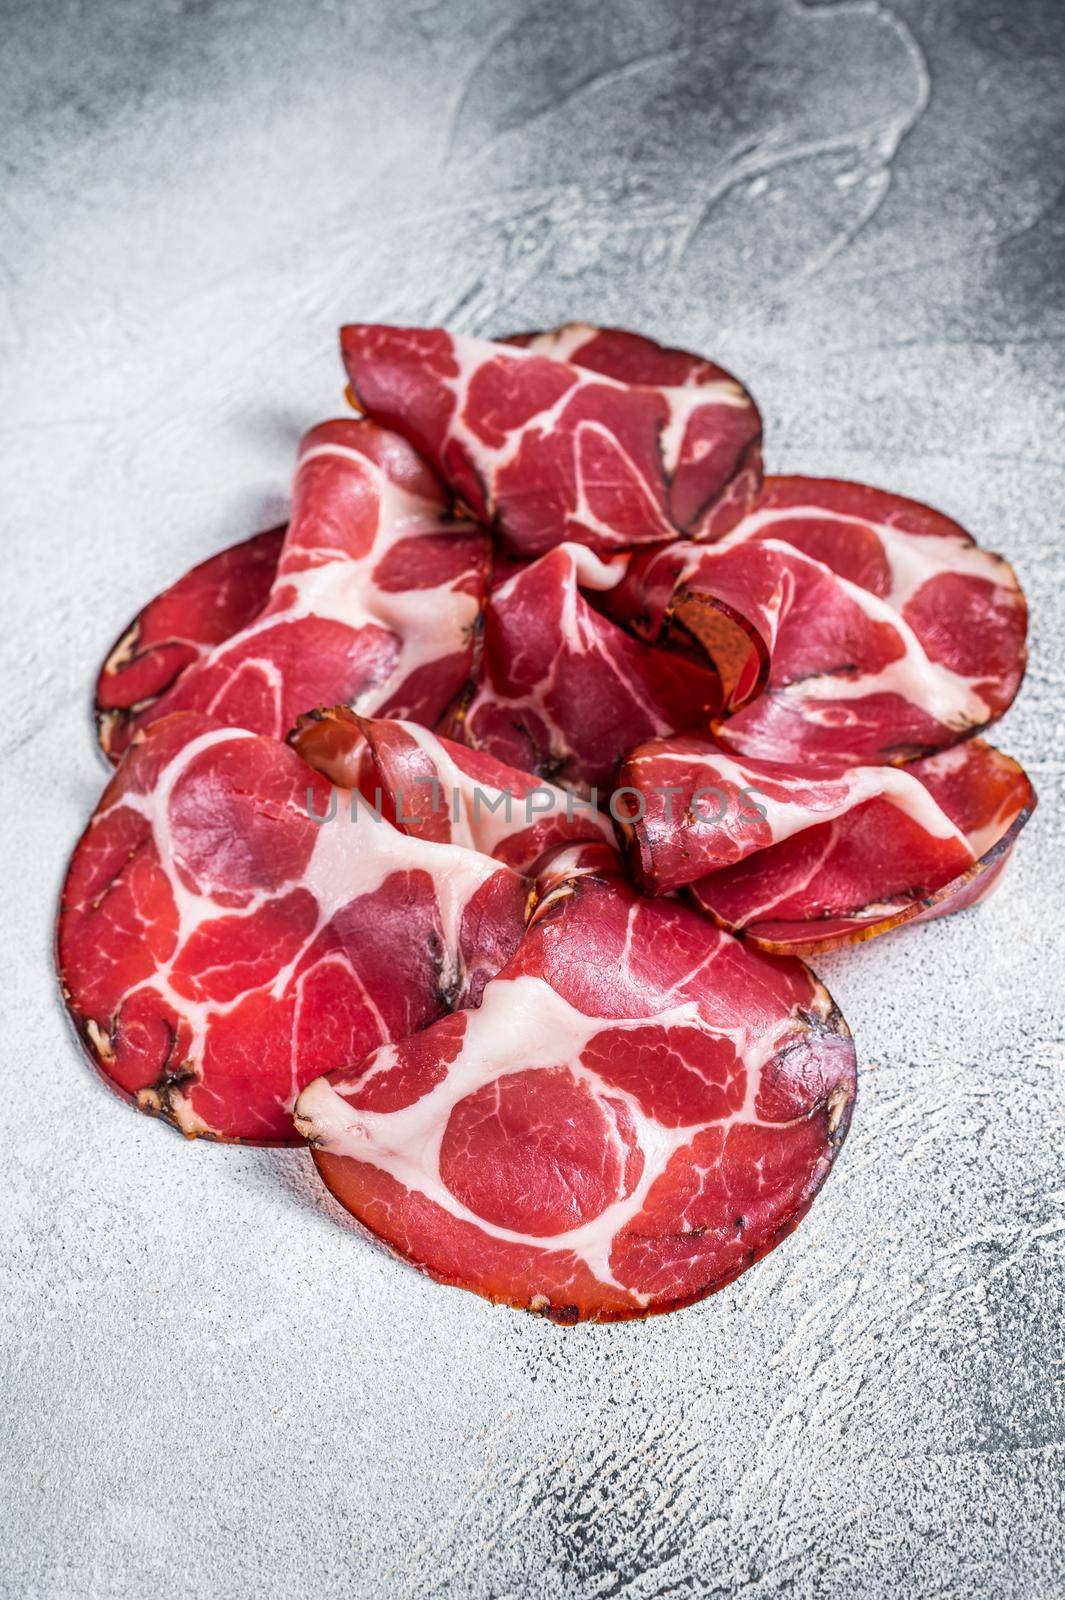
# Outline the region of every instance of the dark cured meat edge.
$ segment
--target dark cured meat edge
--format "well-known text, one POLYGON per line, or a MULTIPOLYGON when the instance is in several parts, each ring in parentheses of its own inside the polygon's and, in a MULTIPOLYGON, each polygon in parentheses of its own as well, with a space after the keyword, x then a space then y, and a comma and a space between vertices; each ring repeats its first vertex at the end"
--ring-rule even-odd
MULTIPOLYGON (((840 933, 819 941, 815 938, 791 944, 754 935, 747 929, 738 929, 718 917, 693 896, 692 900, 699 912, 723 930, 766 953, 803 959, 828 953, 857 944, 886 933, 924 916, 943 901, 960 893, 983 875, 1003 866, 1019 835, 1037 807, 1038 796, 1029 782, 1030 802, 1020 811, 1002 837, 970 867, 932 894, 913 901, 911 905, 849 933, 840 933)), ((810 921, 803 926, 816 929, 816 922, 810 921)))

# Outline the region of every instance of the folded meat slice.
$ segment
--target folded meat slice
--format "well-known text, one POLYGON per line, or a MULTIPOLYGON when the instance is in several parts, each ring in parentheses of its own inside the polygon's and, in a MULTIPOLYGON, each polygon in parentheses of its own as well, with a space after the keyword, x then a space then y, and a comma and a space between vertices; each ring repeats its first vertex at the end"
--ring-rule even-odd
POLYGON ((812 760, 852 764, 904 761, 956 743, 1003 715, 1018 690, 1025 666, 1026 607, 1015 576, 1002 559, 976 546, 959 524, 914 502, 861 485, 801 478, 769 478, 751 515, 712 548, 683 542, 633 558, 624 577, 603 600, 610 613, 647 638, 700 643, 721 675, 727 716, 714 730, 740 756, 795 765, 812 760))
POLYGON ((485 982, 514 951, 524 925, 528 885, 515 871, 470 849, 407 836, 344 789, 336 789, 284 744, 186 712, 160 721, 134 742, 74 852, 60 902, 57 961, 67 1007, 91 1059, 113 1089, 190 1135, 279 1143, 295 1140, 290 1113, 298 1091, 313 1078, 426 1026, 453 1008, 477 1004, 485 982))
POLYGON ((371 416, 405 435, 446 480, 475 516, 491 522, 513 553, 533 557, 569 540, 604 552, 672 539, 680 534, 701 538, 715 536, 742 516, 760 482, 761 420, 752 399, 733 377, 709 361, 627 333, 579 324, 500 343, 428 329, 359 324, 341 329, 341 347, 354 402, 371 416))
POLYGON ((680 904, 644 899, 623 881, 587 867, 597 847, 578 847, 547 868, 530 928, 513 959, 487 986, 479 1009, 452 1015, 413 1038, 378 1050, 358 1066, 321 1078, 302 1092, 296 1114, 327 1187, 356 1218, 390 1248, 435 1278, 565 1322, 620 1319, 674 1309, 720 1288, 777 1245, 807 1211, 845 1135, 855 1091, 855 1057, 848 1030, 826 991, 803 965, 751 951, 680 904))
POLYGON ((903 767, 795 770, 734 757, 707 737, 654 741, 633 752, 619 776, 628 817, 621 825, 632 875, 647 892, 665 893, 688 885, 697 904, 719 924, 765 949, 814 954, 962 908, 983 897, 999 878, 1015 839, 1037 803, 1031 784, 1018 764, 978 738, 903 767))
POLYGON ((290 521, 266 605, 253 620, 186 669, 170 689, 132 719, 131 727, 143 727, 175 711, 196 710, 234 727, 282 738, 303 711, 317 704, 344 701, 367 713, 394 714, 433 724, 469 685, 491 557, 487 536, 471 523, 451 520, 444 490, 404 440, 364 420, 322 423, 303 439, 297 464, 290 521))
POLYGON ((201 563, 149 602, 122 632, 99 671, 94 696, 94 709, 100 746, 110 761, 117 762, 128 747, 136 722, 172 686, 185 671, 258 617, 269 597, 286 531, 284 525, 250 537, 201 563))
POLYGON ((333 782, 358 790, 402 832, 441 844, 456 844, 492 857, 523 874, 532 874, 542 857, 560 847, 589 841, 614 848, 613 828, 609 817, 576 795, 431 732, 418 724, 380 719, 362 719, 345 707, 318 710, 303 717, 288 740, 306 762, 333 782))
POLYGON ((605 592, 624 576, 625 559, 607 561, 577 544, 564 544, 536 560, 518 565, 491 591, 486 612, 480 679, 462 716, 451 728, 454 737, 508 764, 585 791, 609 786, 621 756, 641 740, 678 729, 705 727, 721 702, 716 672, 639 641, 594 608, 587 595, 605 592))

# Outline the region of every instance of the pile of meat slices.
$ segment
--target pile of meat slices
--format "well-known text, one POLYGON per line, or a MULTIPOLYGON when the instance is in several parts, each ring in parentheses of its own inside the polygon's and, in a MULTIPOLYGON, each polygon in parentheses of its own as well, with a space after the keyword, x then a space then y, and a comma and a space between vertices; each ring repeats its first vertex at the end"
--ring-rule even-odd
POLYGON ((1012 570, 943 514, 858 483, 762 475, 760 415, 744 387, 711 362, 628 333, 580 326, 493 343, 431 330, 358 325, 341 332, 355 418, 314 427, 298 451, 290 522, 209 559, 144 608, 106 659, 95 690, 100 743, 117 770, 74 853, 61 897, 57 954, 66 1004, 95 1066, 121 1095, 192 1136, 278 1144, 306 1139, 329 1190, 376 1238, 435 1278, 565 1321, 626 1318, 686 1305, 729 1282, 796 1227, 826 1176, 848 1128, 856 1077, 852 1037, 826 990, 799 959, 973 904, 994 884, 1036 799, 1023 770, 977 735, 1009 707, 1024 673, 1026 607, 1012 570))

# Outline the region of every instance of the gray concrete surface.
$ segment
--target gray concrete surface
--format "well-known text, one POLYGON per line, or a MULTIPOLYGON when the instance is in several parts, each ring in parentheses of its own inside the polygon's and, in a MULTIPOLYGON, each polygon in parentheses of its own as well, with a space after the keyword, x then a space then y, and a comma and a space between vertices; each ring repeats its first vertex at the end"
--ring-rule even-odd
POLYGON ((0 792, 5 941, 0 1569, 4 1595, 43 1597, 578 1597, 694 1596, 1049 1599, 1062 1585, 1060 1116, 1063 1019, 1062 615, 1065 12, 1056 0, 925 0, 804 6, 786 0, 316 3, 232 0, 9 0, 1 7, 0 400, 4 726, 0 792), (938 503, 1017 564, 1034 607, 1033 666, 1000 740, 1032 771, 1043 800, 1004 887, 986 909, 820 963, 857 1034, 864 1077, 851 1141, 806 1226, 766 1262, 712 1302, 646 1326, 562 1331, 429 1283, 362 1243, 319 1189, 305 1156, 190 1146, 112 1100, 86 1069, 65 1029, 50 976, 50 926, 63 863, 104 779, 87 727, 88 689, 100 653, 139 602, 191 562, 277 515, 300 429, 342 405, 333 330, 344 317, 440 322, 501 332, 576 317, 624 323, 708 351, 743 375, 764 407, 771 467, 861 477, 938 503))

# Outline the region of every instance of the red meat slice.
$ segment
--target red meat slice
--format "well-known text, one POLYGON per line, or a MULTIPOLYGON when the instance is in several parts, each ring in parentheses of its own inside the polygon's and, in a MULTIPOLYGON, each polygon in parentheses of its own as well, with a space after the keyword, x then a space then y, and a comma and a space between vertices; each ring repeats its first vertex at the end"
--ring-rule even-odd
POLYGON ((578 545, 564 544, 535 561, 519 565, 491 591, 487 607, 480 680, 454 734, 464 742, 514 767, 588 791, 608 787, 622 755, 640 741, 672 730, 704 727, 721 703, 717 673, 632 638, 594 608, 582 590, 605 592, 624 576, 624 562, 607 562, 578 545))
POLYGON ((686 536, 716 537, 743 515, 760 483, 761 420, 752 400, 739 383, 715 364, 630 334, 578 324, 501 343, 449 334, 443 330, 351 325, 341 329, 342 352, 355 403, 380 422, 406 435, 478 518, 491 521, 510 550, 524 556, 540 555, 566 539, 606 552, 686 536))
POLYGON ((789 768, 735 758, 707 737, 655 741, 632 753, 621 774, 628 819, 623 825, 630 868, 636 881, 652 894, 689 886, 696 903, 721 925, 766 949, 810 955, 960 909, 982 897, 997 880, 1017 836, 1037 803, 1031 784, 1018 764, 979 739, 904 766, 811 770, 801 777, 789 768))
POLYGON ((608 817, 574 794, 437 735, 416 724, 358 717, 345 707, 312 712, 300 720, 289 741, 306 762, 335 783, 356 788, 397 827, 410 836, 481 852, 524 874, 532 874, 542 857, 564 845, 590 841, 613 848, 613 827, 608 817))
POLYGON ((486 855, 405 835, 316 773, 285 745, 185 713, 158 722, 133 745, 73 854, 61 899, 56 955, 66 1003, 91 1059, 114 1089, 191 1135, 280 1143, 295 1140, 290 1117, 296 1094, 313 1077, 361 1058, 378 1044, 414 1033, 456 1006, 476 1005, 485 982, 514 951, 525 921, 526 880, 486 855))
POLYGON ((135 723, 167 691, 188 668, 253 621, 263 609, 271 589, 286 530, 281 526, 251 537, 202 562, 148 603, 125 629, 110 650, 98 676, 93 700, 100 747, 109 759, 117 763, 128 747, 135 723))
POLYGON ((368 713, 380 711, 433 724, 469 685, 490 561, 489 541, 472 523, 450 520, 447 499, 435 478, 403 440, 366 420, 323 423, 303 439, 296 471, 291 518, 267 602, 254 619, 188 666, 170 688, 132 718, 122 737, 175 711, 197 710, 223 723, 282 738, 303 712, 317 704, 345 701, 368 713))
POLYGON ((798 478, 769 479, 751 515, 713 548, 681 542, 632 560, 624 579, 603 598, 611 613, 648 638, 698 640, 720 672, 728 717, 715 727, 720 740, 742 757, 801 766, 811 760, 845 765, 905 761, 956 743, 1000 717, 1017 693, 1025 665, 1026 606, 1015 576, 1002 559, 978 547, 958 524, 914 502, 857 484, 798 478))
POLYGON ((365 1227, 432 1277, 565 1322, 645 1316, 697 1300, 732 1280, 789 1234, 809 1207, 845 1134, 855 1091, 855 1057, 848 1031, 827 993, 802 964, 755 953, 679 904, 646 900, 617 878, 577 870, 568 851, 541 881, 539 907, 516 955, 485 990, 480 1009, 450 1016, 412 1039, 376 1051, 358 1068, 318 1079, 301 1094, 296 1113, 326 1185, 365 1227))

